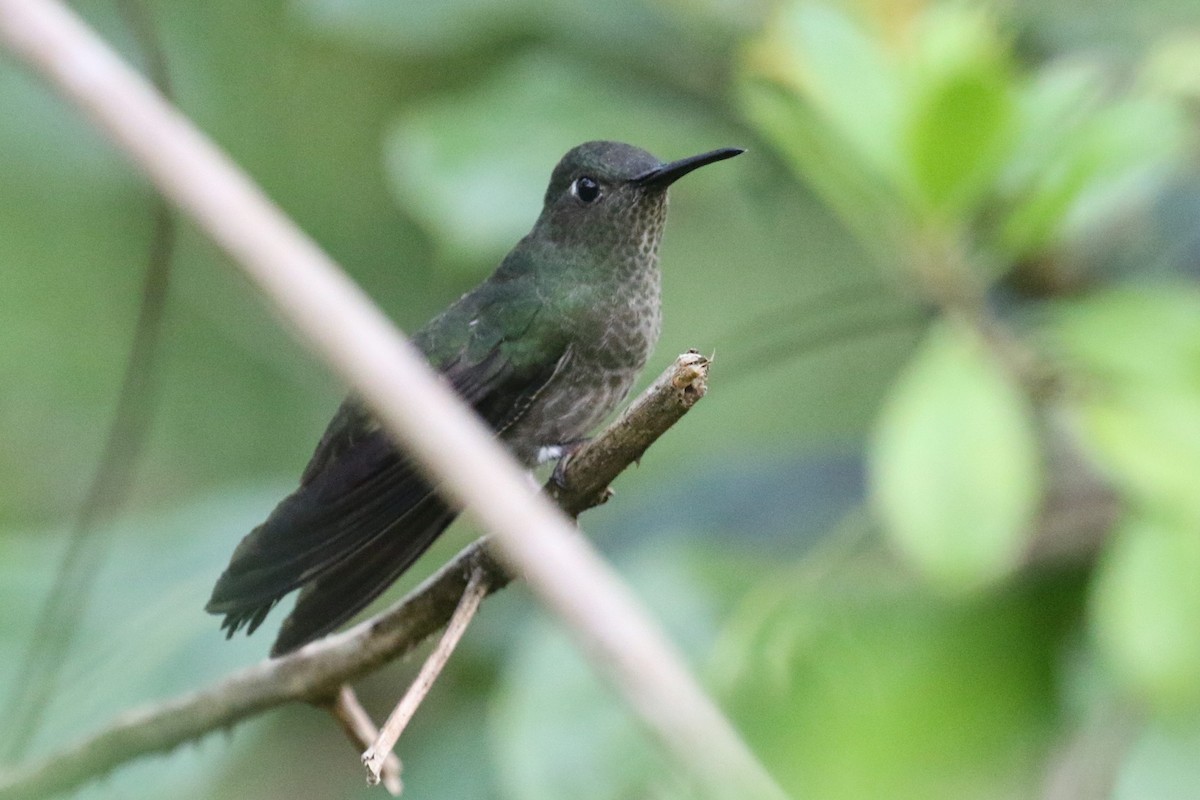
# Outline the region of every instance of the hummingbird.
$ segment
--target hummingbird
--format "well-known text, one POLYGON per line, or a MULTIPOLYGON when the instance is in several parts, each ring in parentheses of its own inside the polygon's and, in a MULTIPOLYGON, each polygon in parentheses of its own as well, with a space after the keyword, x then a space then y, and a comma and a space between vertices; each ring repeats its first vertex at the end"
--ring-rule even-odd
MULTIPOLYGON (((674 181, 698 168, 743 153, 741 148, 724 148, 666 163, 638 147, 611 141, 589 141, 568 151, 554 168, 537 222, 488 277, 416 332, 413 342, 463 401, 472 406, 520 463, 529 468, 568 456, 626 396, 649 357, 661 330, 659 250, 667 208, 667 189, 674 181)), ((266 520, 243 538, 216 584, 205 610, 225 617, 222 626, 228 638, 244 627, 251 634, 285 595, 300 589, 294 609, 283 623, 270 655, 281 656, 333 631, 381 595, 431 544, 457 516, 357 398, 352 396, 342 403, 320 440, 294 492, 281 501, 266 520)))

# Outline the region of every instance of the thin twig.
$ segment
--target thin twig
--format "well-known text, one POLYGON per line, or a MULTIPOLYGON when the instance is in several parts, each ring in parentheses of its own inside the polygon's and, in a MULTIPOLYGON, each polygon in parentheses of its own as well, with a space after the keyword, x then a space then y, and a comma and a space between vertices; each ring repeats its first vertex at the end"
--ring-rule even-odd
MULTIPOLYGON (((344 684, 339 689, 335 696, 325 707, 338 723, 350 741, 359 751, 372 746, 379 736, 379 731, 359 701, 352 687, 344 684)), ((389 752, 386 758, 382 759, 375 782, 381 782, 391 795, 398 796, 402 793, 403 787, 401 776, 402 767, 399 757, 389 752)))
POLYGON ((399 737, 438 677, 476 613, 483 598, 489 591, 484 571, 476 568, 472 573, 462 597, 435 649, 430 653, 416 677, 389 717, 373 742, 362 754, 362 761, 368 772, 368 784, 373 785, 379 783, 382 771, 399 737))
MULTIPOLYGON (((0 775, 0 800, 42 800, 98 777, 139 756, 170 751, 178 745, 289 702, 326 703, 345 685, 412 651, 447 622, 466 590, 467 577, 481 569, 489 593, 505 587, 510 575, 492 556, 487 538, 470 545, 424 583, 392 607, 342 633, 319 640, 283 658, 269 660, 240 671, 207 688, 123 714, 105 728, 45 758, 0 775)), ((559 491, 557 500, 565 511, 575 516, 599 500, 590 487, 607 484, 646 450, 643 443, 659 438, 706 393, 708 363, 691 353, 680 356, 618 419, 578 451, 566 471, 568 489, 559 491)))

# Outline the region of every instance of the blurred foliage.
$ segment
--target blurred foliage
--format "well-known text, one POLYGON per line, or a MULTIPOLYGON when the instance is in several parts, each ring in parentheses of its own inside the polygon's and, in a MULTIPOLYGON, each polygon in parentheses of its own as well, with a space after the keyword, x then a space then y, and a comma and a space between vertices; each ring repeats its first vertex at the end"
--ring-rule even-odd
MULTIPOLYGON (((1181 184, 1196 192, 1195 88, 1170 69, 1192 63, 1195 40, 1177 34, 1123 71, 1094 53, 1066 48, 1020 63, 1014 28, 994 8, 947 4, 860 3, 845 9, 800 2, 783 5, 749 52, 741 96, 747 114, 784 156, 784 163, 822 196, 890 276, 945 317, 931 331, 885 402, 869 451, 873 504, 884 534, 936 591, 987 595, 1024 564, 1038 531, 1043 465, 1063 462, 1045 448, 1064 447, 1079 451, 1124 504, 1124 519, 1108 537, 1091 532, 1102 553, 1089 593, 1090 656, 1113 668, 1115 692, 1194 725, 1200 702, 1200 601, 1195 580, 1200 542, 1195 476, 1200 468, 1200 337, 1194 252, 1179 252, 1192 231, 1158 230, 1159 240, 1125 254, 1114 229, 1145 227, 1181 184), (1064 441, 1039 434, 1065 423, 1071 434, 1064 441)), ((953 796, 944 788, 916 790, 918 795, 953 796)), ((857 796, 850 786, 832 796, 857 796)))
POLYGON ((1020 563, 1040 504, 1040 452, 1029 403, 975 330, 964 324, 951 321, 935 326, 883 408, 871 456, 878 504, 898 548, 937 583, 956 590, 972 590, 1011 574, 1020 563))
MULTIPOLYGON (((671 159, 725 144, 750 146, 750 155, 676 186, 663 253, 666 328, 651 373, 688 346, 717 352, 710 395, 584 523, 656 611, 776 776, 799 798, 1013 798, 1039 796, 1066 758, 1115 776, 1115 798, 1194 798, 1200 752, 1200 491, 1200 180, 1195 147, 1200 94, 1200 11, 1192 0, 934 3, 921 0, 615 0, 449 0, 227 0, 200 4, 151 1, 180 103, 409 330, 482 277, 534 220, 549 171, 563 151, 587 138, 621 138, 671 159), (1094 532, 1095 563, 1031 566, 1027 559, 1054 485, 1053 429, 1120 497, 1117 529, 1094 532), (1087 727, 1110 707, 1130 708, 1117 749, 1088 749, 1087 727)), ((187 229, 178 246, 151 443, 128 514, 110 530, 113 543, 35 752, 42 753, 128 707, 200 685, 266 653, 267 639, 224 641, 201 607, 235 543, 292 484, 342 390, 292 342, 211 247, 187 229)), ((0 665, 16 664, 31 627, 102 442, 130 335, 150 223, 148 189, 88 126, 7 60, 0 66, 0 437, 0 665)), ((400 745, 409 798, 687 797, 692 792, 518 586, 492 598, 400 745)), ((319 711, 287 708, 176 753, 127 766, 80 797, 368 796, 353 752, 319 711)), ((381 716, 417 668, 405 662, 364 681, 360 695, 381 716)), ((76 6, 132 59, 137 51, 108 0, 85 0, 76 6)), ((387 597, 393 599, 474 535, 458 524, 387 597)))

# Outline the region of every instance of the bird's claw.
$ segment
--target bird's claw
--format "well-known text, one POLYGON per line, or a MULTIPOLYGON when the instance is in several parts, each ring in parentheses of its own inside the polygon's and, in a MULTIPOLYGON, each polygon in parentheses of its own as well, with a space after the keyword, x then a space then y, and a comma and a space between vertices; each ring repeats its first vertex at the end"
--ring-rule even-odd
POLYGON ((566 468, 571 457, 584 445, 589 442, 590 438, 584 438, 565 443, 557 446, 560 452, 550 479, 553 484, 558 490, 563 491, 567 490, 566 468))

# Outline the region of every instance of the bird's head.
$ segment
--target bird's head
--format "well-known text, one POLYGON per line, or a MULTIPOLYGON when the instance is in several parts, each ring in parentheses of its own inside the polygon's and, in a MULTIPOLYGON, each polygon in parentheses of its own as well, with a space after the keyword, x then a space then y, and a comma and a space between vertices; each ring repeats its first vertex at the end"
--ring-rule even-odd
POLYGON ((666 164, 644 150, 627 144, 608 141, 592 141, 577 146, 564 155, 553 171, 545 197, 543 211, 534 230, 535 234, 561 247, 595 247, 609 250, 629 244, 656 250, 665 216, 667 189, 674 181, 698 168, 743 153, 741 148, 723 148, 666 164))

